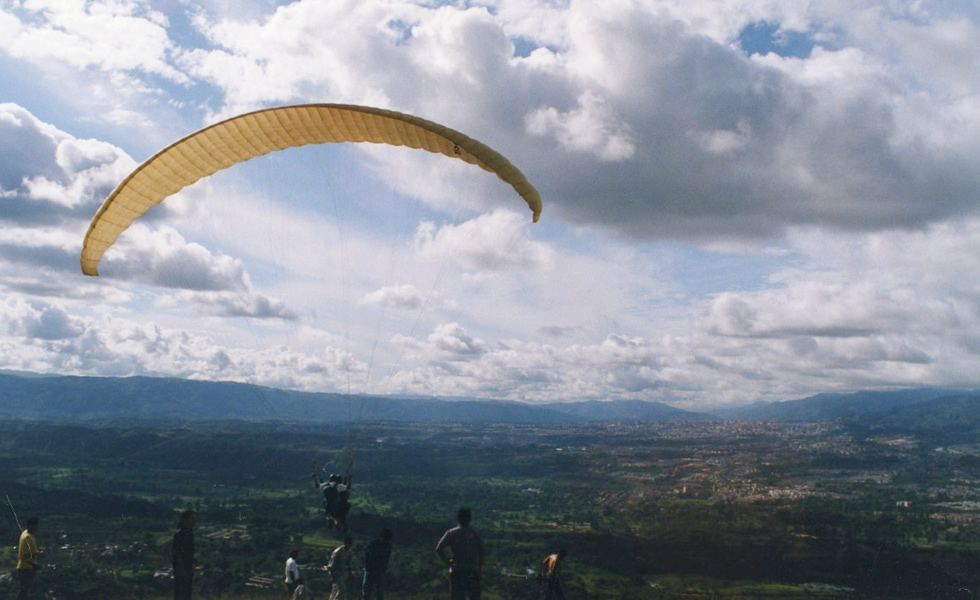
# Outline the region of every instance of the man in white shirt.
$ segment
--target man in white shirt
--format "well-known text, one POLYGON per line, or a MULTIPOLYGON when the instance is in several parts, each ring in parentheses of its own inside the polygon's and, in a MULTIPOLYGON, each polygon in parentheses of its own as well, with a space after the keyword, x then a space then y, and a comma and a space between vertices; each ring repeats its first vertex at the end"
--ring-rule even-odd
POLYGON ((288 597, 291 598, 300 580, 300 574, 299 565, 297 561, 299 554, 299 550, 293 549, 285 564, 285 582, 288 592, 288 597))

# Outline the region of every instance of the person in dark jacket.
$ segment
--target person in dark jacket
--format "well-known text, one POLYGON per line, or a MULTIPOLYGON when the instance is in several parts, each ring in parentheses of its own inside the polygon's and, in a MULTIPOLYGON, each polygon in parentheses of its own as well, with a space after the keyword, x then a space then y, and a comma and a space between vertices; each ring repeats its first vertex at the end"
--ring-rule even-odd
POLYGON ((386 528, 381 530, 378 536, 367 545, 364 556, 364 575, 362 583, 362 589, 361 600, 383 600, 383 585, 384 575, 388 566, 392 547, 391 540, 392 532, 386 528))
POLYGON ((196 522, 196 513, 192 510, 186 510, 181 515, 178 528, 173 537, 172 550, 172 562, 174 581, 174 600, 190 600, 192 596, 192 586, 194 567, 194 535, 193 528, 196 522))

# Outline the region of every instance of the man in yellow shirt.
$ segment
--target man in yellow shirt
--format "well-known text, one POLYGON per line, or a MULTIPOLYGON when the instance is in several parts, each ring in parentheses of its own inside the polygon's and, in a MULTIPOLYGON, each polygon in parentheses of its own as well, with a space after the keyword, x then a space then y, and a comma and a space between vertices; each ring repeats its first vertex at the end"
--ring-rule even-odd
POLYGON ((27 527, 20 535, 18 546, 18 558, 16 567, 19 584, 17 600, 25 600, 32 585, 37 564, 42 554, 38 547, 34 534, 39 526, 39 517, 32 516, 27 521, 27 527))

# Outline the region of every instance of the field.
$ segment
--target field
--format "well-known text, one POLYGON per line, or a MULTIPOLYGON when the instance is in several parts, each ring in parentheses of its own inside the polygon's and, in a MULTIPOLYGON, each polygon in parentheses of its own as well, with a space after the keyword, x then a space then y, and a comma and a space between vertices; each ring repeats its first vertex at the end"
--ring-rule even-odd
POLYGON ((364 544, 384 526, 394 531, 394 548, 387 587, 391 598, 420 599, 446 596, 446 572, 432 549, 460 505, 469 505, 489 551, 483 580, 485 599, 535 598, 536 587, 527 572, 560 546, 570 550, 564 578, 569 599, 735 598, 957 598, 980 588, 980 457, 976 445, 941 447, 909 437, 876 438, 827 424, 701 423, 666 425, 460 426, 357 423, 335 426, 224 423, 189 427, 89 427, 11 421, 0 425, 0 489, 10 500, 2 523, 11 543, 4 546, 2 593, 12 594, 16 518, 42 517, 38 539, 46 554, 34 597, 63 598, 166 598, 169 590, 169 541, 180 509, 198 510, 196 596, 214 598, 282 598, 281 567, 291 548, 300 549, 304 576, 319 593, 330 588, 323 566, 340 539, 325 525, 319 499, 310 482, 310 459, 331 470, 342 472, 353 457, 354 503, 351 518, 357 564, 364 544))

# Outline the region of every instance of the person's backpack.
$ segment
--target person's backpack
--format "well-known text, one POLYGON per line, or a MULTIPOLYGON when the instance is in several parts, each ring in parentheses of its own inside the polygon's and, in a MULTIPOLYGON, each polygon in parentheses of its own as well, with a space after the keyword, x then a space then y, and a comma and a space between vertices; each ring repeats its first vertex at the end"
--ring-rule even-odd
POLYGON ((325 486, 323 491, 324 497, 324 504, 328 511, 332 511, 336 508, 339 498, 339 494, 336 482, 332 482, 325 486))

